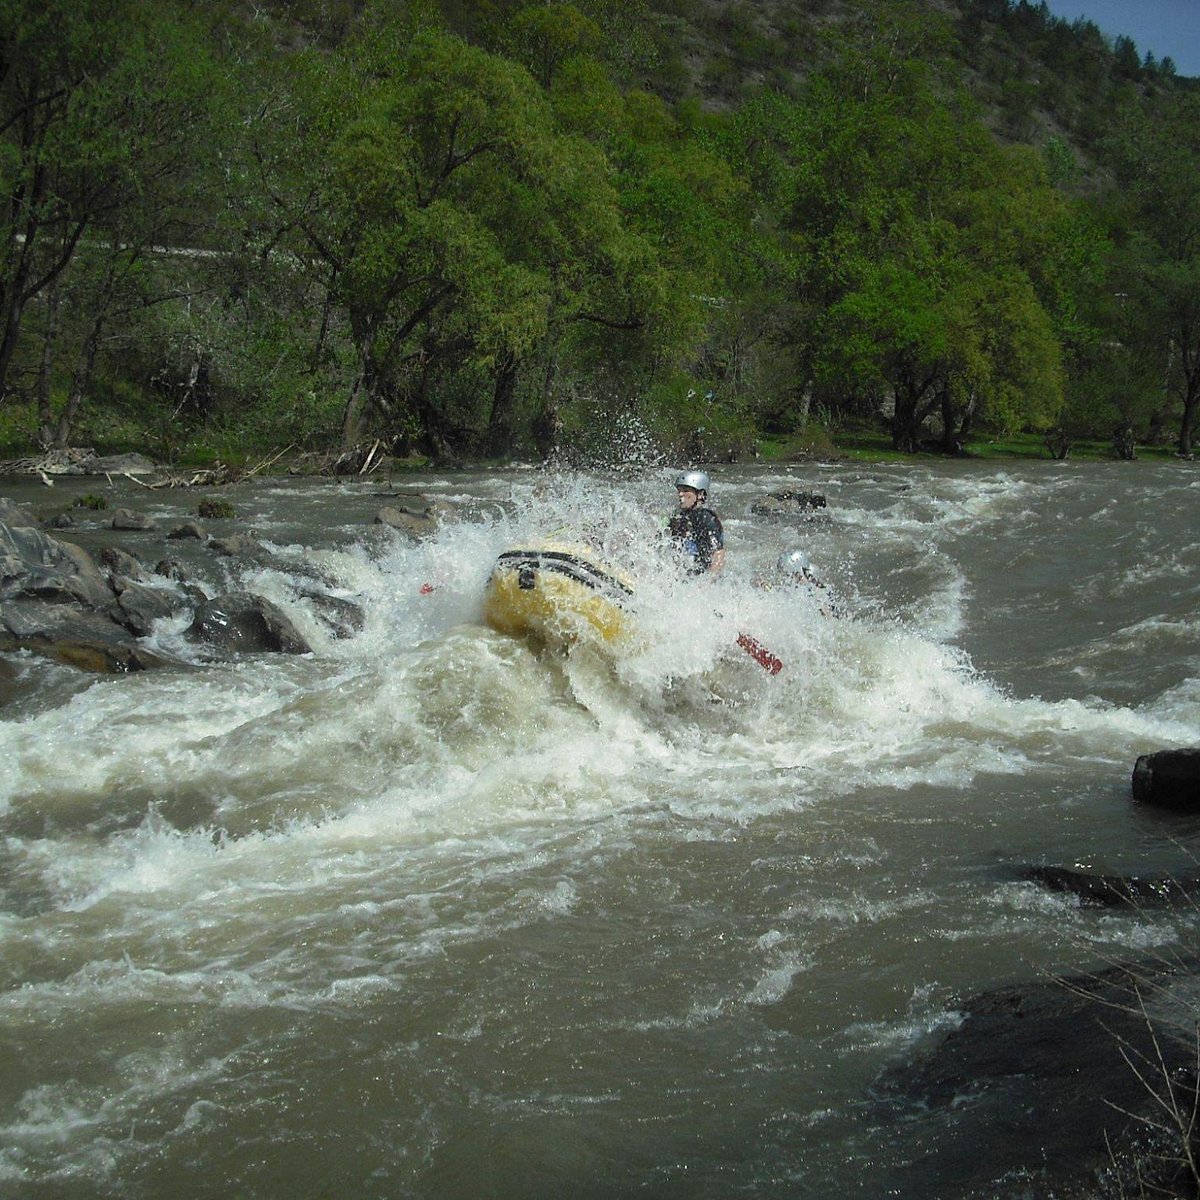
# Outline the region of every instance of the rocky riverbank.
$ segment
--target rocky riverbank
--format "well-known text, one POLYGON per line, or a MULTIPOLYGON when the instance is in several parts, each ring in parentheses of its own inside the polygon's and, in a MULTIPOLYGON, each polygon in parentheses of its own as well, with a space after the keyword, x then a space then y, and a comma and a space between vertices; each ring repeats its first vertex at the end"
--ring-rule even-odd
MULTIPOLYGON (((30 509, 0 498, 0 650, 27 650, 91 672, 124 672, 172 666, 144 642, 159 620, 186 621, 186 637, 219 655, 272 652, 305 654, 312 648, 287 615, 268 598, 248 590, 212 591, 186 571, 178 552, 185 544, 209 555, 261 566, 270 562, 270 552, 251 530, 231 531, 233 511, 227 503, 209 498, 198 504, 197 520, 184 520, 164 526, 138 508, 122 507, 104 516, 102 531, 89 534, 91 549, 69 535, 74 521, 66 510, 41 521, 30 509), (225 527, 218 535, 205 528, 205 515, 225 527)), ((373 522, 411 540, 428 535, 452 510, 415 493, 392 493, 373 522)), ((318 578, 294 581, 333 636, 345 636, 361 627, 362 613, 351 601, 333 594, 332 582, 318 578)))

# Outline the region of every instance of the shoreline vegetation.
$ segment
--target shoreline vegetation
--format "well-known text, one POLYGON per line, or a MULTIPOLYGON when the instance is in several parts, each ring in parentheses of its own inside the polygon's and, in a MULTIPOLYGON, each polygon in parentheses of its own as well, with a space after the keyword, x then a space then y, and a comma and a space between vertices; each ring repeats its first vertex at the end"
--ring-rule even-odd
POLYGON ((113 3, 82 9, 71 0, 14 0, 0 20, 7 67, 0 87, 7 204, 0 220, 0 459, 89 445, 106 454, 133 447, 162 463, 242 465, 288 444, 358 472, 371 448, 395 462, 619 462, 658 450, 675 462, 912 457, 931 448, 978 458, 1119 456, 1190 456, 1200 400, 1200 82, 1085 21, 1067 23, 1029 0, 825 0, 803 7, 765 0, 719 5, 695 0, 300 3, 113 3))
MULTIPOLYGON (((934 447, 902 452, 894 449, 886 431, 861 429, 815 439, 800 437, 764 437, 753 444, 750 453, 676 458, 661 450, 642 456, 641 461, 675 465, 753 464, 803 467, 807 464, 959 462, 985 464, 1040 461, 1087 462, 1176 462, 1182 466, 1186 461, 1173 445, 1134 446, 1132 453, 1119 453, 1110 442, 1086 438, 1072 444, 1068 455, 1053 453, 1043 435, 1030 433, 967 441, 954 456, 934 447)), ((376 444, 346 452, 311 452, 291 446, 263 450, 248 448, 240 452, 199 445, 174 460, 154 462, 157 474, 171 486, 223 485, 258 476, 323 476, 342 477, 415 474, 429 472, 560 465, 581 470, 612 466, 612 459, 592 462, 574 454, 553 454, 543 461, 502 457, 476 457, 441 461, 415 452, 402 459, 387 454, 376 444)), ((104 471, 62 469, 73 458, 77 463, 96 456, 96 451, 72 449, 64 452, 33 452, 0 460, 0 477, 39 476, 50 482, 55 476, 100 474, 104 471)), ((142 456, 137 445, 106 445, 105 458, 142 456)))

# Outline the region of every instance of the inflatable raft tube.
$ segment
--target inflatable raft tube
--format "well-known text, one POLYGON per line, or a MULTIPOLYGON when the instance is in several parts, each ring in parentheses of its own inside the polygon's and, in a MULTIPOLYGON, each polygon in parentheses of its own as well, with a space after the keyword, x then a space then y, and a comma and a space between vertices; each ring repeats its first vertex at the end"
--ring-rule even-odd
POLYGON ((574 642, 581 634, 593 634, 610 643, 627 634, 631 626, 630 608, 633 593, 629 583, 583 548, 552 544, 508 549, 498 557, 486 586, 483 607, 485 623, 499 632, 515 636, 533 636, 546 641, 574 642))

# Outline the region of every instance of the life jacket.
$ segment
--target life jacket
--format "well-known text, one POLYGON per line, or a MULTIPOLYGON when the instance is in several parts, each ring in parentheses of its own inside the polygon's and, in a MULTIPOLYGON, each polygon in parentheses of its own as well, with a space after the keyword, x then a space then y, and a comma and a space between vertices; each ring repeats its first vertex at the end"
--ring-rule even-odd
POLYGON ((691 558, 692 562, 688 569, 690 573, 700 574, 708 571, 715 551, 723 547, 723 528, 718 516, 707 508, 698 505, 690 509, 678 511, 668 522, 668 533, 681 552, 691 558))

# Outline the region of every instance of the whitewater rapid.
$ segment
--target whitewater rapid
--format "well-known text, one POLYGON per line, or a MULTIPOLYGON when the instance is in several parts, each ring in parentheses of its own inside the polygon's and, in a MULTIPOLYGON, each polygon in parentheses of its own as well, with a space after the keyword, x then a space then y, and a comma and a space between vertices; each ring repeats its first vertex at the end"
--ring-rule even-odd
MULTIPOLYGON (((234 582, 280 603, 314 647, 312 654, 217 661, 167 622, 149 640, 179 668, 91 680, 28 655, 12 655, 16 699, 0 712, 0 1179, 14 1195, 533 1196, 581 1184, 593 1194, 872 1195, 871 1174, 918 1152, 899 1138, 882 1148, 863 1101, 875 1072, 925 1033, 953 1022, 959 997, 1011 978, 1174 943, 1181 930, 1167 914, 1099 914, 1019 880, 1017 867, 1046 860, 1117 869, 1181 858, 1200 832, 1186 821, 1165 826, 1131 808, 1127 776, 1138 753, 1193 741, 1200 709, 1197 566, 1183 514, 1196 497, 1186 466, 1114 472, 1046 466, 1006 472, 966 467, 715 471, 714 504, 725 522, 730 568, 713 583, 680 577, 659 537, 673 501, 670 474, 441 476, 415 482, 461 514, 419 545, 369 526, 371 484, 312 481, 246 487, 234 497, 272 553, 269 565, 202 564, 209 593, 234 582), (480 622, 482 589, 497 554, 513 544, 584 529, 636 582, 636 635, 615 650, 581 643, 569 655, 498 635, 480 622), (756 495, 799 482, 827 493, 830 509, 809 524, 771 524, 749 511, 756 495), (824 615, 819 597, 764 584, 780 551, 803 547, 827 580, 842 615, 824 615), (337 638, 297 580, 362 609, 362 630, 337 638), (748 632, 785 663, 773 677, 737 646, 748 632)), ((190 498, 154 495, 155 516, 168 523, 190 498)))

